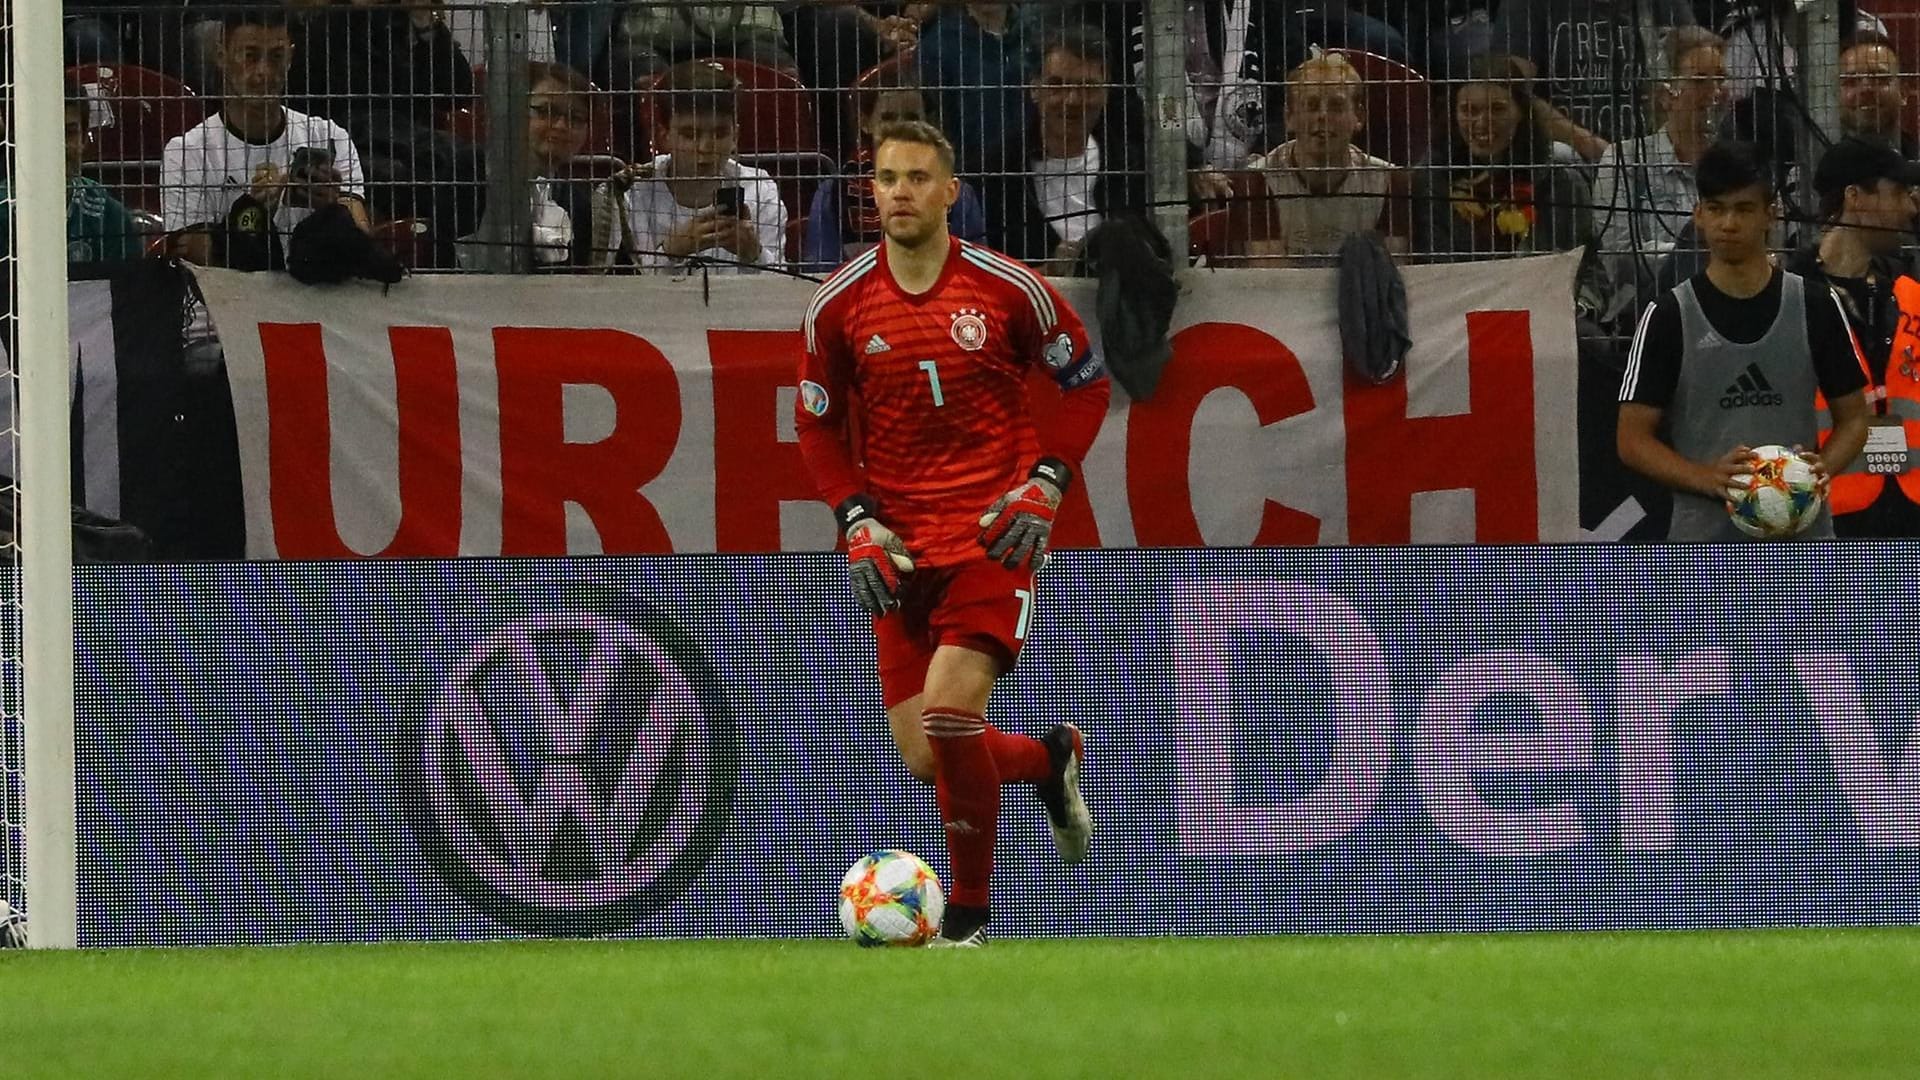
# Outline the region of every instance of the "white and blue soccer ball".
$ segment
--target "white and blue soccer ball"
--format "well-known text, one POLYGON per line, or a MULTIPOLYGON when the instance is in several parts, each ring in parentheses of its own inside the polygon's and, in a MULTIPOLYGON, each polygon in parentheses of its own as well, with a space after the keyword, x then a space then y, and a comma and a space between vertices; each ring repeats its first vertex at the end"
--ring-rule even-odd
POLYGON ((944 913, 945 897, 940 881, 928 864, 914 854, 900 850, 884 850, 859 859, 841 880, 838 909, 840 920, 848 936, 861 946, 923 946, 938 933, 944 913))
POLYGON ((1791 449, 1780 445, 1766 445, 1753 449, 1755 461, 1750 473, 1734 476, 1727 489, 1727 508, 1733 524, 1744 533, 1762 539, 1780 539, 1793 536, 1804 530, 1817 519, 1825 500, 1826 481, 1815 473, 1807 460, 1791 449))

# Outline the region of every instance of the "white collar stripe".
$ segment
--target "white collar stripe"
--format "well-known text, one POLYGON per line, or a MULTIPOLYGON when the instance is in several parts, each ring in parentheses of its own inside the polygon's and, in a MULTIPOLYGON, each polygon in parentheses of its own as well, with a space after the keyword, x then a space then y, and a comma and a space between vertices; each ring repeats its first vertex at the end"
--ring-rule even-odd
POLYGON ((877 248, 859 256, 835 273, 820 289, 810 303, 806 313, 804 322, 806 345, 809 352, 817 351, 816 321, 823 310, 831 301, 877 265, 877 248))
POLYGON ((1057 323, 1051 298, 1046 289, 1031 272, 1024 267, 999 257, 963 248, 963 257, 975 266, 1020 288, 1034 308, 1043 334, 1051 331, 1057 323))
POLYGON ((1043 282, 1026 266, 990 250, 962 244, 963 254, 969 261, 1022 287, 1028 294, 1046 329, 1050 330, 1057 321, 1050 294, 1043 282))

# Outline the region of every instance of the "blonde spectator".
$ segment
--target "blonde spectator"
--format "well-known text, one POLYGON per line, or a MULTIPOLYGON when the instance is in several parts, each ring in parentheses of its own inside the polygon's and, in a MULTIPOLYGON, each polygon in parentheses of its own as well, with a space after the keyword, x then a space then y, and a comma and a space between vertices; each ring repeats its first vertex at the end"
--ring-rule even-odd
POLYGON ((1376 229, 1386 235, 1389 249, 1401 254, 1407 250, 1406 179, 1393 163, 1369 155, 1352 142, 1366 123, 1364 84, 1358 72, 1339 54, 1326 54, 1309 59, 1289 73, 1283 117, 1289 139, 1252 163, 1259 171, 1268 200, 1255 214, 1247 254, 1257 257, 1322 257, 1335 255, 1347 235, 1376 229))

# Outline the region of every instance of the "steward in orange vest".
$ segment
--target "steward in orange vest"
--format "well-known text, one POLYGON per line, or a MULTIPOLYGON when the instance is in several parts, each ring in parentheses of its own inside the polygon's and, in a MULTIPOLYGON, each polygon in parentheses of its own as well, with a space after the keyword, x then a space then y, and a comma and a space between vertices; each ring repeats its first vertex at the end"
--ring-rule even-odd
MULTIPOLYGON (((1819 243, 1794 253, 1786 267, 1814 281, 1830 284, 1848 319, 1869 381, 1864 395, 1872 409, 1867 446, 1847 471, 1832 477, 1829 498, 1837 537, 1920 537, 1920 280, 1902 274, 1898 259, 1901 244, 1912 237, 1915 211, 1914 192, 1920 185, 1920 167, 1878 143, 1846 138, 1827 149, 1815 171, 1814 184, 1825 226, 1819 243)), ((1830 420, 1824 398, 1817 401, 1821 444, 1830 436, 1830 420)))

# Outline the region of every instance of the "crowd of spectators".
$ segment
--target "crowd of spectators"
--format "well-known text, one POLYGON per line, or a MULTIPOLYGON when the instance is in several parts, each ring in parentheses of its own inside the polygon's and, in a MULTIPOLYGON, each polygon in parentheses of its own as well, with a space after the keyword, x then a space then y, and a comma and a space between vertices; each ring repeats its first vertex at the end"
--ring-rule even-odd
MULTIPOLYGON (((1795 131, 1804 123, 1780 6, 1705 0, 1186 0, 1184 10, 1187 206, 1216 264, 1297 265, 1328 261, 1352 232, 1376 231, 1398 257, 1437 262, 1584 249, 1578 300, 1584 329, 1619 335, 1654 293, 1699 268, 1690 222, 1692 164, 1713 141, 1734 134, 1757 142, 1792 199, 1802 182, 1795 131)), ((965 186, 952 228, 1054 273, 1074 273, 1087 233, 1112 216, 1160 212, 1149 196, 1146 6, 1136 0, 1026 2, 672 4, 585 0, 529 6, 529 204, 509 215, 533 268, 545 270, 824 270, 877 241, 869 133, 886 120, 927 117, 954 141, 965 186), (760 97, 783 94, 788 141, 769 143, 760 97)), ((282 238, 315 205, 346 204, 361 228, 408 221, 417 269, 486 266, 486 111, 483 12, 434 0, 288 0, 284 3, 115 5, 69 2, 69 58, 83 65, 146 64, 180 80, 212 111, 167 143, 157 171, 100 173, 135 210, 158 211, 169 251, 197 261, 221 261, 241 205, 282 238)), ((1842 134, 1914 152, 1899 53, 1885 21, 1843 4, 1849 34, 1838 58, 1842 134)), ((92 129, 134 109, 84 86, 92 129)), ((99 220, 108 187, 76 187, 75 210, 99 220)), ((1782 248, 1815 236, 1812 221, 1778 238, 1782 248)))
MULTIPOLYGON (((1669 0, 1490 0, 1486 3, 1189 1, 1186 22, 1187 131, 1197 211, 1237 190, 1290 201, 1362 196, 1324 171, 1420 204, 1471 180, 1481 164, 1578 177, 1547 182, 1589 207, 1590 224, 1555 220, 1488 230, 1430 209, 1395 208, 1389 234, 1419 254, 1559 248, 1591 238, 1608 254, 1626 250, 1619 238, 1671 232, 1666 180, 1757 91, 1767 91, 1798 64, 1770 12, 1669 0), (1433 137, 1384 170, 1377 129, 1409 118, 1366 115, 1366 75, 1338 75, 1351 94, 1319 94, 1312 110, 1290 102, 1295 85, 1326 83, 1321 49, 1355 49, 1397 64, 1393 77, 1427 82, 1433 137), (1348 153, 1304 163, 1320 136, 1296 128, 1351 127, 1348 153), (1508 146, 1494 148, 1491 127, 1513 104, 1527 107, 1508 146), (1233 173, 1253 173, 1250 189, 1229 183, 1233 173)), ((991 205, 1002 191, 1029 202, 1029 186, 1006 179, 1041 162, 1089 179, 1107 173, 1145 176, 1144 6, 1138 2, 647 4, 586 0, 532 6, 530 59, 587 81, 586 98, 606 100, 656 92, 676 70, 716 57, 786 72, 816 92, 814 149, 859 171, 862 117, 848 94, 864 74, 883 66, 951 136, 990 218, 1021 216, 991 205), (1041 126, 1057 132, 1065 107, 1091 118, 1099 153, 1034 154, 1041 126), (1082 85, 1075 94, 1048 65, 1069 67, 1082 85)), ((281 103, 292 113, 324 118, 346 132, 367 172, 366 198, 376 218, 423 218, 450 239, 472 233, 476 196, 453 200, 435 190, 480 185, 476 130, 453 121, 477 110, 483 34, 478 8, 372 0, 301 0, 231 9, 194 4, 117 6, 85 0, 68 4, 70 58, 81 63, 142 63, 176 76, 210 102, 225 101, 231 15, 279 10, 288 28, 281 103)), ((1879 21, 1865 14, 1841 59, 1848 133, 1874 133, 1907 144, 1898 56, 1879 21)), ((1312 255, 1316 247, 1271 210, 1243 218, 1271 235, 1242 235, 1239 255, 1312 255)), ((612 120, 628 129, 609 146, 641 162, 659 156, 664 131, 635 131, 641 111, 617 101, 612 120)), ((824 171, 781 190, 791 219, 808 219, 817 191, 844 179, 824 171)), ((1463 201, 1493 209, 1505 192, 1463 190, 1463 201)), ((1058 241, 1027 257, 1052 262, 1066 236, 1050 221, 1058 241)), ((1145 203, 1139 183, 1122 185, 1128 205, 1145 203)), ((1506 185, 1525 191, 1535 178, 1520 175, 1506 185)))
MULTIPOLYGON (((822 273, 879 241, 880 213, 873 196, 872 132, 895 120, 929 119, 956 147, 961 192, 949 225, 958 234, 1060 276, 1083 272, 1088 238, 1104 221, 1186 212, 1196 255, 1217 266, 1330 265, 1354 234, 1376 234, 1399 261, 1459 263, 1547 252, 1582 252, 1575 299, 1584 385, 1588 372, 1620 372, 1626 342, 1650 304, 1709 263, 1695 230, 1696 166, 1732 139, 1747 145, 1787 212, 1767 242, 1794 271, 1831 286, 1882 385, 1897 311, 1890 283, 1907 268, 1915 215, 1915 114, 1903 70, 1905 32, 1920 26, 1920 5, 1874 12, 1840 0, 1841 46, 1834 56, 1805 58, 1791 45, 1794 11, 1784 0, 1180 0, 1151 28, 1179 36, 1182 85, 1164 87, 1149 73, 1148 6, 1138 0, 765 0, 759 3, 649 4, 637 0, 525 0, 526 172, 532 189, 503 207, 488 207, 488 161, 501 162, 498 118, 488 116, 488 21, 507 9, 445 0, 68 1, 70 238, 74 260, 111 260, 161 250, 197 262, 277 269, 304 218, 338 206, 354 230, 398 227, 416 269, 496 267, 503 246, 536 272, 822 273), (149 162, 100 161, 88 142, 115 127, 154 116, 154 88, 200 105, 149 162), (1839 115, 1832 131, 1813 131, 1806 68, 1817 66, 1838 88, 1839 115), (138 64, 178 83, 140 82, 144 95, 125 96, 110 76, 138 64), (1184 161, 1149 170, 1150 153, 1184 140, 1184 161), (1148 180, 1185 174, 1184 191, 1148 180)), ((1899 535, 1920 531, 1920 515, 1900 503, 1899 535)))

